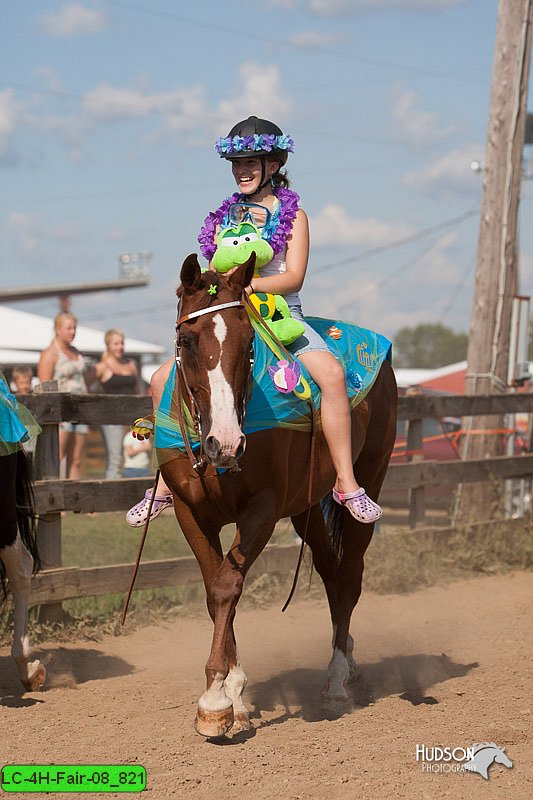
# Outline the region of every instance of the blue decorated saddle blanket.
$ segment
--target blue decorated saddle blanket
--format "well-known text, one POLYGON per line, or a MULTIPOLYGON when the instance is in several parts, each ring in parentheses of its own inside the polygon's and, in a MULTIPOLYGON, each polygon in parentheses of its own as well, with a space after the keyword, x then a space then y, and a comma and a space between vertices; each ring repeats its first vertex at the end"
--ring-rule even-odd
POLYGON ((17 398, 12 394, 4 375, 0 371, 0 457, 12 454, 40 433, 40 427, 31 413, 25 406, 18 402, 17 398))
MULTIPOLYGON (((307 321, 323 339, 331 352, 345 368, 347 390, 351 408, 361 402, 370 390, 385 359, 391 359, 391 342, 381 334, 349 323, 313 317, 305 317, 307 321)), ((311 426, 309 401, 292 392, 283 393, 276 388, 272 367, 278 360, 256 330, 254 344, 254 359, 251 393, 247 404, 243 432, 249 434, 263 430, 281 427, 309 431, 311 426)), ((156 413, 155 447, 159 449, 171 449, 185 450, 178 422, 173 398, 176 375, 175 363, 166 384, 161 403, 156 413)), ((308 384, 315 409, 320 409, 321 392, 317 384, 312 380, 303 363, 299 362, 302 376, 308 384)), ((192 448, 200 446, 189 415, 184 408, 184 414, 192 448)), ((301 386, 297 385, 296 390, 299 395, 301 386)))

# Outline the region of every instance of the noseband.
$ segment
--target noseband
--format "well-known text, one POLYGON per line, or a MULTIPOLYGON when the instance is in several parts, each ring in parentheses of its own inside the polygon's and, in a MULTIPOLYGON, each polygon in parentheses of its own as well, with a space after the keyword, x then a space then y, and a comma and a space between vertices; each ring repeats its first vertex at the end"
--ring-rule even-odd
MULTIPOLYGON (((241 300, 237 300, 218 304, 179 316, 179 304, 175 333, 175 361, 178 374, 177 389, 177 406, 178 420, 183 441, 193 469, 197 469, 206 462, 203 450, 200 411, 190 388, 183 368, 181 352, 180 337, 179 331, 181 324, 195 318, 233 307, 245 307, 245 303, 241 300), (189 440, 183 416, 183 405, 184 397, 181 383, 184 386, 190 402, 190 407, 193 424, 200 442, 199 458, 195 455, 189 440)), ((246 403, 250 394, 254 360, 253 339, 252 341, 249 358, 250 365, 247 390, 243 396, 239 416, 239 425, 242 429, 244 421, 246 403)), ((229 470, 237 473, 241 469, 236 465, 229 470)))

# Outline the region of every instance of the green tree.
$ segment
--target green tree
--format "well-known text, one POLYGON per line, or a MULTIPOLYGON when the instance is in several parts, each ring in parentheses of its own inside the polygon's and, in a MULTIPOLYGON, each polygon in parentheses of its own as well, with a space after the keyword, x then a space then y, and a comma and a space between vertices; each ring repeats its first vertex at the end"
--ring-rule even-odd
POLYGON ((464 360, 467 354, 468 334, 456 332, 440 323, 423 323, 413 327, 402 327, 395 336, 393 343, 394 366, 409 368, 436 368, 464 360))

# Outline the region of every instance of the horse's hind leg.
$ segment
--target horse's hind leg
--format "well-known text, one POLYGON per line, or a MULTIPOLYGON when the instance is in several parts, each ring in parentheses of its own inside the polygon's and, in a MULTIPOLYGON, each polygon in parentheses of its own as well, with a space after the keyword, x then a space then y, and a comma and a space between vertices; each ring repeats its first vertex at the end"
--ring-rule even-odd
MULTIPOLYGON (((336 645, 339 615, 339 599, 343 607, 347 593, 340 591, 338 575, 340 563, 331 543, 321 507, 317 505, 311 509, 306 537, 313 554, 313 565, 323 581, 330 609, 333 633, 332 645, 333 653, 328 667, 327 680, 322 692, 325 704, 344 702, 348 697, 345 686, 359 676, 359 669, 353 659, 353 640, 348 632, 346 651, 340 650, 336 645)), ((307 511, 291 519, 299 536, 304 538, 307 516, 307 511)))
POLYGON ((33 558, 24 545, 17 530, 15 543, 0 550, 0 558, 4 564, 14 605, 14 632, 11 653, 16 664, 20 679, 26 690, 31 691, 39 690, 43 686, 46 676, 46 670, 39 660, 30 661, 31 653, 28 631, 28 610, 33 564, 33 558))
POLYGON ((26 690, 34 692, 43 686, 46 675, 46 670, 39 660, 30 661, 31 653, 28 631, 28 609, 33 567, 33 558, 21 539, 17 524, 16 503, 16 484, 17 454, 0 458, 2 469, 3 492, 0 496, 0 518, 1 522, 0 557, 4 565, 14 605, 14 632, 11 653, 16 664, 20 679, 26 690))

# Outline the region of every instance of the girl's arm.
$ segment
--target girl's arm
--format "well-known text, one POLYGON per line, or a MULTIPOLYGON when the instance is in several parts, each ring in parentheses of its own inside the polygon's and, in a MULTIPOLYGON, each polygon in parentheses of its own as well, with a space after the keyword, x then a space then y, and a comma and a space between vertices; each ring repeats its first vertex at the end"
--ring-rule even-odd
POLYGON ((51 347, 50 347, 42 352, 37 369, 37 375, 40 382, 52 380, 57 356, 51 347))
POLYGON ((291 234, 287 240, 286 265, 286 272, 279 275, 264 277, 253 278, 252 282, 254 291, 266 292, 283 295, 298 292, 302 287, 307 268, 309 251, 309 234, 308 217, 303 209, 299 209, 294 220, 291 234))

